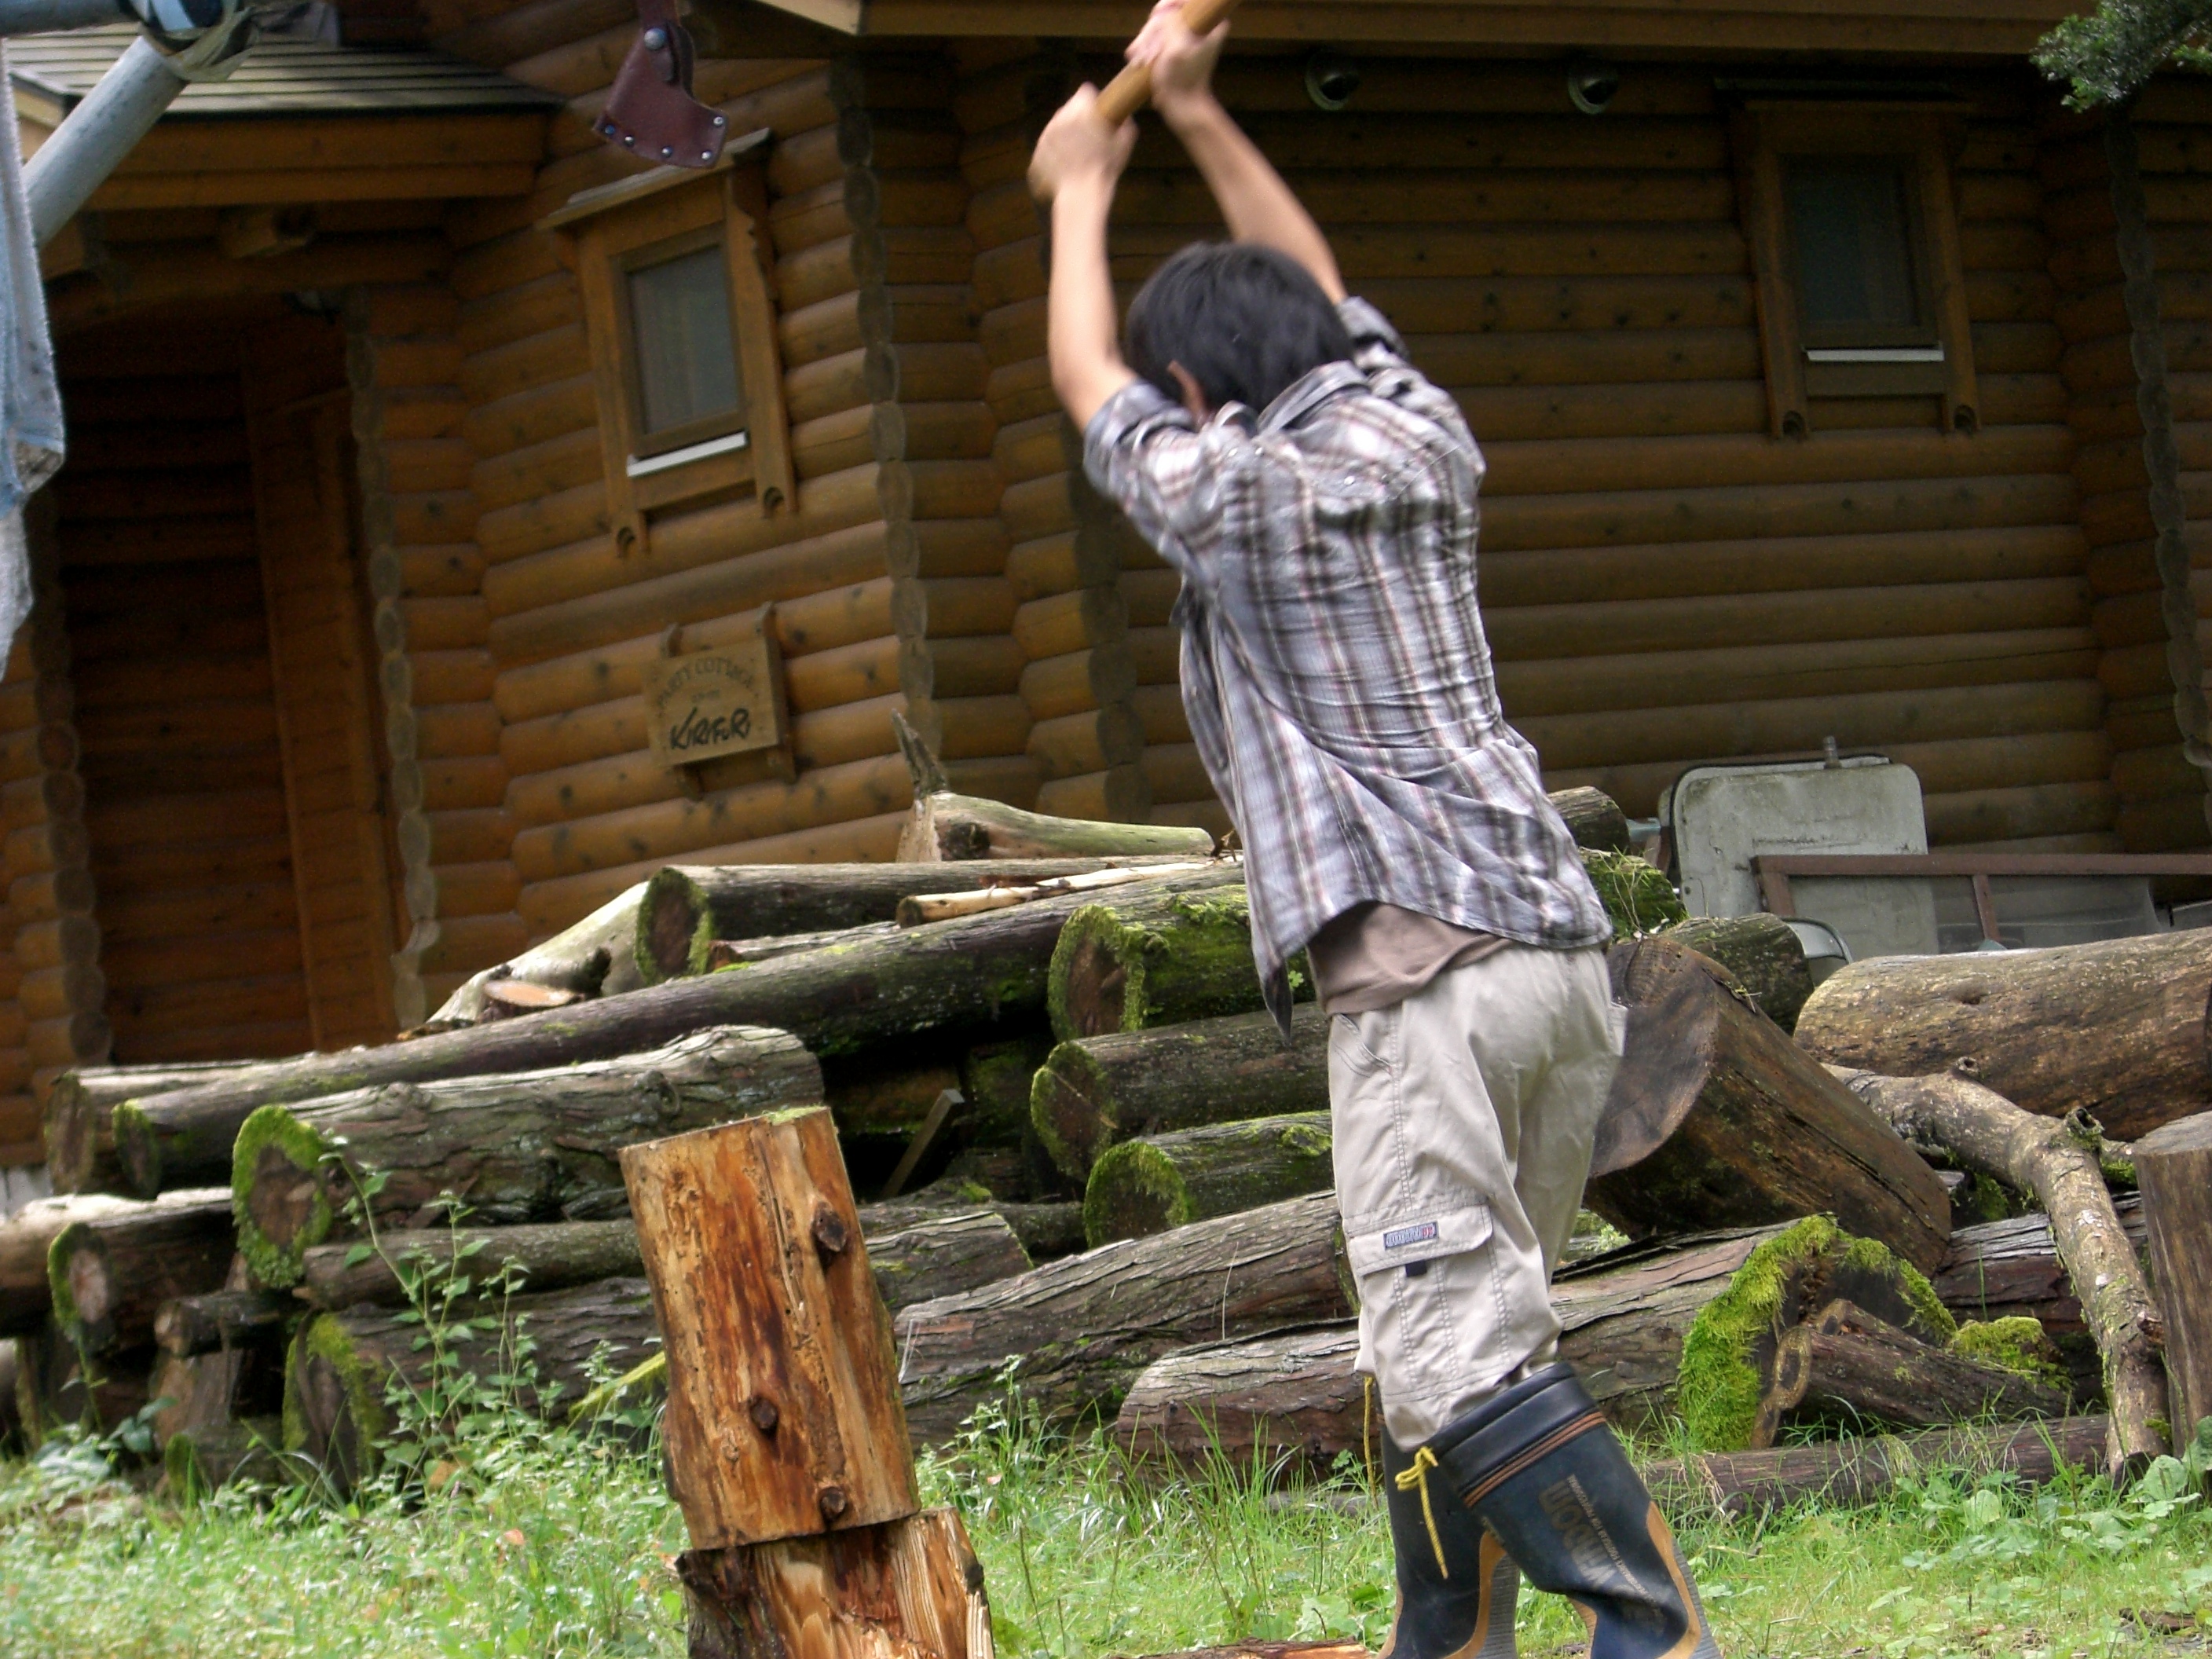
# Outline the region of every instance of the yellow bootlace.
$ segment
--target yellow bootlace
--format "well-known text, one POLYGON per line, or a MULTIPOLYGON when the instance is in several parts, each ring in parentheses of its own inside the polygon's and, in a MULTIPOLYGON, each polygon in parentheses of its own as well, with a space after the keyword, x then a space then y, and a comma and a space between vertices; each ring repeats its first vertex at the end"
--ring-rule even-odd
POLYGON ((1424 1519, 1442 1577, 1448 1580, 1449 1571, 1437 1528, 1433 1517, 1426 1478, 1429 1470, 1438 1467, 1437 1459, 1425 1444, 1414 1452, 1412 1466, 1394 1477, 1397 1489, 1401 1492, 1419 1491, 1424 1519))

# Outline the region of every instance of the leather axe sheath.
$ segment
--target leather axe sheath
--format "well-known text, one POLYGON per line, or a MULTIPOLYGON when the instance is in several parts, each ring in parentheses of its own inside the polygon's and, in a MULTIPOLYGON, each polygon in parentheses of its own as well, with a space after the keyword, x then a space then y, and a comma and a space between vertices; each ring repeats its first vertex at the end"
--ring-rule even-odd
POLYGON ((678 20, 677 0, 638 0, 641 32, 620 68, 596 125, 601 137, 652 161, 696 169, 710 167, 718 158, 727 134, 726 118, 692 96, 694 48, 691 38, 678 20))

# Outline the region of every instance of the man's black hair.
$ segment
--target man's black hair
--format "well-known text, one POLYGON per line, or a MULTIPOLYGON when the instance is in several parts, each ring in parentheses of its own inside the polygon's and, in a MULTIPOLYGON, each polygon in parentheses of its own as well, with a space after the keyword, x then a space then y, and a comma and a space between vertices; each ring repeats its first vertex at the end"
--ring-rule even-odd
POLYGON ((1127 315, 1126 343, 1132 369, 1179 404, 1184 394, 1168 367, 1177 362, 1194 378, 1208 408, 1216 409, 1233 401, 1262 411, 1284 391, 1317 367, 1352 357, 1354 345, 1335 308, 1309 270, 1279 251, 1245 243, 1198 243, 1182 249, 1158 269, 1136 295, 1127 315))

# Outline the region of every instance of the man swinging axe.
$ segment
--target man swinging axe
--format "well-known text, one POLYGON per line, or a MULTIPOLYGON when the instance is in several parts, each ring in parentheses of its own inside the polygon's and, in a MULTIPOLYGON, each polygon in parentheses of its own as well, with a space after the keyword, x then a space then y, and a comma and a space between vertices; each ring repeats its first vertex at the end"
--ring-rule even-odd
POLYGON ((1211 93, 1227 3, 1161 0, 1127 56, 1212 191, 1234 241, 1188 246, 1162 264, 1130 305, 1122 355, 1105 246, 1109 204, 1136 137, 1129 110, 1079 89, 1039 138, 1030 179, 1053 216, 1048 348, 1055 389, 1085 434, 1085 472, 1181 574, 1182 681, 1193 738, 1245 845, 1255 952, 1269 1008, 1289 1032, 1288 960, 1305 950, 1330 1026, 1329 1069, 1336 1189, 1360 1301, 1358 1367, 1379 1386, 1400 1603, 1388 1653, 1396 1659, 1498 1659, 1512 1654, 1518 1577, 1571 1598, 1591 1625, 1590 1659, 1717 1659, 1718 1650, 1664 1519, 1571 1367, 1558 1361, 1548 1279, 1570 1237, 1625 1028, 1602 954, 1611 930, 1567 829, 1545 797, 1535 751, 1503 719, 1476 596, 1477 494, 1485 464, 1456 405, 1409 364, 1392 325, 1346 290, 1319 228, 1211 93))

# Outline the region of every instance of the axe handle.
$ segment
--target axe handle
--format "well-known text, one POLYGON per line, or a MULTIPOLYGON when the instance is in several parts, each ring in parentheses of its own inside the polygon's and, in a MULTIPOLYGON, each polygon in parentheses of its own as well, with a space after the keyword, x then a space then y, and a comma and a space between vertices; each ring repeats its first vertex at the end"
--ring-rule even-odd
MULTIPOLYGON (((1126 65, 1099 94, 1096 107, 1100 117, 1110 129, 1130 118, 1149 100, 1151 94, 1150 66, 1133 64, 1126 65)), ((1238 0, 1187 0, 1182 10, 1185 23, 1195 35, 1207 34, 1235 9, 1238 0)))

